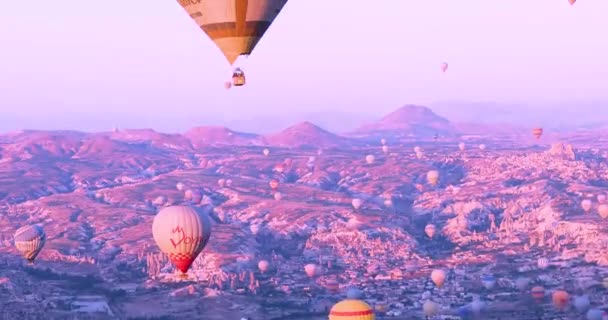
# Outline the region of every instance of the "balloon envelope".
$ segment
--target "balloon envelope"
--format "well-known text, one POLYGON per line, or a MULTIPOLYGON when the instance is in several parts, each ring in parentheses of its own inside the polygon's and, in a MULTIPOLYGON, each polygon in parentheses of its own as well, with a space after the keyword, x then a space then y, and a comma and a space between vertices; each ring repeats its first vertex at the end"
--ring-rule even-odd
POLYGON ((193 0, 179 0, 178 2, 195 22, 219 48, 230 64, 233 64, 240 55, 250 55, 258 43, 288 0, 215 0, 211 1, 193 0))
POLYGON ((268 270, 269 266, 269 262, 265 260, 262 260, 258 262, 258 269, 263 273, 264 273, 268 270))
POLYGON ((425 233, 428 237, 432 239, 434 236, 436 232, 436 226, 433 224, 427 224, 425 228, 425 233))
POLYGON ((37 225, 31 225, 29 226, 25 226, 20 228, 15 232, 14 237, 15 246, 18 250, 28 262, 32 263, 38 255, 44 246, 46 242, 46 235, 42 227, 37 225))
POLYGON ((431 274, 431 279, 436 286, 438 287, 442 287, 445 281, 446 275, 444 271, 439 269, 435 269, 437 270, 433 270, 431 274))
POLYGON ((585 199, 581 201, 581 205, 582 209, 586 212, 589 212, 592 206, 592 204, 591 200, 587 199, 585 199))
POLYGON ((315 264, 308 264, 304 266, 304 270, 307 276, 309 277, 313 277, 316 275, 317 269, 317 265, 315 264))
POLYGON ((533 136, 537 139, 538 139, 542 136, 543 132, 543 128, 534 128, 532 131, 533 136))
POLYGON ((436 186, 438 182, 439 178, 439 172, 436 170, 430 170, 432 171, 428 171, 426 176, 428 183, 434 186, 436 186))
POLYGON ((154 218, 152 228, 154 239, 161 251, 167 254, 172 263, 183 273, 187 272, 192 263, 204 248, 209 240, 211 233, 211 221, 208 215, 199 210, 189 206, 171 206, 161 209, 154 218))
POLYGON ((442 71, 442 72, 446 72, 448 68, 449 65, 447 64, 449 63, 443 62, 440 67, 442 71))

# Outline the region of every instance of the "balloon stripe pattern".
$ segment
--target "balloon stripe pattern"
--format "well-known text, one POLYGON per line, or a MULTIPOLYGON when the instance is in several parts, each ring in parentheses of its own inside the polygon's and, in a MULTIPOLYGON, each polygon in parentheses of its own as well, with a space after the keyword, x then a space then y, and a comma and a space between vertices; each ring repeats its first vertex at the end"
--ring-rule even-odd
POLYGON ((239 56, 251 54, 253 50, 287 2, 287 0, 178 0, 178 2, 201 28, 217 45, 230 63, 233 64, 239 56))
POLYGON ((29 262, 33 262, 40 252, 46 242, 46 235, 42 227, 35 225, 27 226, 18 229, 15 233, 14 238, 16 247, 29 262))
POLYGON ((208 216, 192 207, 186 206, 170 206, 162 209, 155 217, 153 223, 153 236, 157 244, 162 251, 167 254, 169 258, 172 262, 182 273, 186 273, 195 259, 205 247, 211 235, 211 222, 208 216))

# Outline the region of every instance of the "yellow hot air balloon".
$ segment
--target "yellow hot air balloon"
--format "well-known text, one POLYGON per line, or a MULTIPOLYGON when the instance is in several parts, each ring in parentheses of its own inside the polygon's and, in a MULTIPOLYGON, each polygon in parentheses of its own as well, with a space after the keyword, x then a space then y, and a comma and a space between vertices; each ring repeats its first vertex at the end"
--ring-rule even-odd
POLYGON ((435 285, 439 288, 441 288, 443 285, 445 281, 446 277, 445 271, 438 269, 436 269, 432 271, 431 275, 431 279, 435 285))
POLYGON ((537 139, 538 139, 542 136, 543 132, 543 128, 534 128, 532 131, 533 136, 537 139))
POLYGON ((439 172, 436 170, 432 170, 428 171, 426 176, 428 183, 434 186, 435 186, 438 184, 439 178, 439 172))
POLYGON ((162 209, 154 218, 152 228, 154 239, 161 251, 167 254, 172 263, 182 272, 182 277, 186 277, 187 272, 193 262, 207 244, 211 234, 211 221, 208 215, 190 206, 170 206, 162 209))
POLYGON ((375 315, 370 305, 365 302, 361 300, 353 299, 346 299, 340 302, 339 302, 332 307, 329 314, 329 320, 375 320, 375 315))
POLYGON ((432 239, 434 236, 436 232, 436 226, 433 224, 427 224, 425 228, 425 233, 428 237, 432 239))
POLYGON ((20 253, 26 258, 29 264, 33 264, 34 260, 38 255, 46 242, 46 235, 42 227, 37 225, 31 225, 22 227, 17 230, 14 235, 15 246, 20 253))
POLYGON ((447 62, 443 62, 441 65, 441 69, 444 74, 446 72, 448 68, 448 64, 447 62))
POLYGON ((215 0, 211 1, 205 0, 178 0, 179 3, 196 23, 219 48, 231 65, 242 55, 246 56, 250 55, 258 43, 282 9, 288 0, 215 0))

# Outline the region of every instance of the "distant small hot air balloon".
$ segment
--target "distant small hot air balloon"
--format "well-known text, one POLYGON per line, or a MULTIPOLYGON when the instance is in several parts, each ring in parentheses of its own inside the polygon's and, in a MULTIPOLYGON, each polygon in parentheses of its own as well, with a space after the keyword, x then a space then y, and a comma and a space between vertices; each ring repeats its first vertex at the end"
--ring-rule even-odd
POLYGON ((361 300, 353 299, 346 299, 335 304, 330 310, 328 320, 375 320, 375 315, 373 310, 370 305, 365 302, 361 300))
POLYGON ((546 258, 539 258, 537 261, 537 265, 539 269, 545 269, 549 267, 549 260, 546 258))
POLYGON ((269 262, 266 260, 262 260, 258 262, 258 269, 263 273, 267 272, 269 267, 269 262))
POLYGON ((460 151, 464 151, 465 149, 465 145, 462 141, 461 143, 459 143, 458 147, 460 151))
POLYGON ((207 244, 211 234, 211 221, 208 215, 190 206, 170 206, 162 209, 159 212, 154 218, 152 226, 153 237, 161 251, 167 254, 172 263, 182 272, 182 277, 185 277, 190 266, 207 244))
POLYGON ((365 157, 365 160, 368 165, 369 164, 373 164, 375 160, 375 157, 372 155, 370 154, 365 157))
POLYGON ((224 188, 226 184, 226 180, 222 178, 223 179, 218 179, 217 184, 218 182, 218 186, 221 188, 224 188))
POLYGON ((608 318, 608 317, 605 312, 599 309, 591 309, 587 311, 586 316, 587 320, 603 320, 608 318))
POLYGON ((15 248, 19 251, 28 262, 28 264, 32 264, 44 246, 46 242, 46 235, 42 227, 38 225, 30 225, 19 228, 15 233, 14 238, 15 248))
POLYGON ((582 296, 577 296, 574 300, 574 305, 577 310, 582 313, 583 312, 587 311, 590 306, 590 301, 588 296, 584 295, 582 296))
POLYGON ((434 316, 438 313, 439 309, 439 305, 436 303, 432 301, 425 301, 423 305, 423 311, 426 317, 432 317, 434 316))
POLYGON ((179 191, 184 191, 185 187, 185 184, 181 182, 178 182, 176 185, 176 189, 179 191))
POLYGON ((431 279, 435 285, 439 288, 441 288, 443 285, 445 281, 446 277, 445 271, 444 271, 440 269, 436 269, 432 271, 431 275, 431 279))
POLYGON ((274 194, 274 198, 276 201, 280 201, 282 198, 282 194, 279 192, 275 192, 274 194))
POLYGON ((422 152, 422 148, 418 146, 415 146, 413 150, 414 150, 415 153, 420 153, 422 152))
POLYGON ((356 199, 352 199, 351 203, 354 209, 357 210, 362 206, 363 202, 361 199, 355 198, 356 199))
POLYGON ((389 208, 393 207, 393 201, 390 199, 385 199, 383 203, 385 207, 389 208))
POLYGON ((598 207, 598 212, 601 218, 602 217, 604 219, 608 219, 608 205, 604 204, 600 204, 598 207))
POLYGON ((448 68, 448 64, 447 62, 443 62, 440 67, 441 67, 441 71, 444 73, 446 72, 448 68))
POLYGON ((270 154, 270 150, 266 148, 264 150, 263 148, 263 152, 262 150, 264 156, 268 156, 270 154))
POLYGON ((382 145, 386 145, 386 139, 384 138, 383 137, 380 141, 382 145))
POLYGON ((285 170, 285 165, 281 163, 282 164, 278 164, 274 167, 274 171, 278 172, 279 173, 283 173, 285 170))
POLYGON ((383 145, 381 148, 383 153, 386 154, 387 154, 389 150, 387 145, 383 145))
POLYGON ((604 203, 606 200, 606 195, 602 194, 598 195, 597 194, 597 198, 596 196, 598 203, 604 203))
POLYGON ((568 1, 570 5, 574 5, 576 2, 576 0, 568 0, 568 1))
POLYGON ((326 282, 325 286, 328 291, 332 293, 337 293, 339 290, 339 284, 336 280, 332 279, 331 279, 326 282))
POLYGON ((562 290, 558 290, 554 292, 552 296, 552 300, 554 305, 557 309, 564 309, 568 304, 570 299, 569 294, 565 291, 562 290))
POLYGON ((308 264, 304 266, 304 270, 307 276, 311 278, 315 276, 318 270, 318 268, 316 264, 308 264))
POLYGON ((432 239, 434 236, 436 232, 436 226, 433 224, 427 224, 425 228, 425 233, 428 237, 432 239))
POLYGON ((250 226, 250 230, 253 235, 257 235, 260 231, 261 230, 261 226, 258 224, 253 224, 251 225, 250 226))
POLYGON ((539 286, 536 286, 531 289, 531 294, 534 299, 538 302, 542 301, 544 299, 545 295, 545 290, 543 287, 539 286))
POLYGON ((231 179, 227 179, 225 183, 227 187, 231 187, 233 182, 231 179))
POLYGON ((606 277, 602 280, 602 284, 604 288, 608 289, 608 277, 606 277))
POLYGON ((278 189, 279 185, 279 181, 274 179, 269 182, 270 189, 274 190, 278 189))
POLYGON ((224 84, 225 89, 231 89, 232 85, 232 82, 228 81, 227 80, 224 84))
POLYGON ((196 204, 200 203, 202 199, 202 196, 200 192, 196 190, 189 189, 185 191, 184 196, 184 200, 187 201, 192 202, 190 203, 196 204))
POLYGON ((592 206, 592 204, 591 200, 587 199, 585 199, 581 201, 581 206, 583 210, 587 213, 591 210, 592 206))
POLYGON ((534 128, 532 131, 533 136, 537 139, 540 139, 541 135, 542 137, 543 132, 543 128, 534 128))
POLYGON ((479 147, 479 149, 483 151, 484 150, 486 149, 486 145, 484 144, 480 144, 479 147))
POLYGON ((439 178, 440 173, 436 170, 431 170, 429 171, 428 171, 426 176, 427 180, 427 182, 433 186, 435 186, 438 184, 439 178))

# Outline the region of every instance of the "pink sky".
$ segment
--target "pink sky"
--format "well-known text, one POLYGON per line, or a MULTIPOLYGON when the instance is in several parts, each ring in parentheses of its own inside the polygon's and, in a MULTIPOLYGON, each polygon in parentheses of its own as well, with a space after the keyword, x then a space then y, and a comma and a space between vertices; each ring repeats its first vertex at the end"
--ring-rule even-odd
POLYGON ((189 18, 176 1, 113 0, 97 1, 57 1, 0 1, 0 116, 7 118, 0 131, 25 127, 106 130, 116 124, 127 126, 149 126, 162 130, 181 130, 198 124, 256 117, 283 117, 320 111, 343 112, 378 116, 406 103, 432 104, 436 101, 488 101, 548 105, 582 101, 608 101, 608 0, 580 0, 572 7, 567 0, 466 0, 383 0, 375 2, 352 0, 291 0, 245 64, 249 85, 229 92, 222 88, 230 69, 220 51, 189 18), (445 60, 451 64, 447 74, 439 73, 439 64, 445 60))

